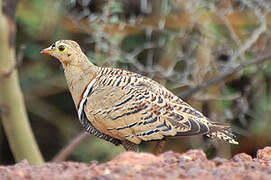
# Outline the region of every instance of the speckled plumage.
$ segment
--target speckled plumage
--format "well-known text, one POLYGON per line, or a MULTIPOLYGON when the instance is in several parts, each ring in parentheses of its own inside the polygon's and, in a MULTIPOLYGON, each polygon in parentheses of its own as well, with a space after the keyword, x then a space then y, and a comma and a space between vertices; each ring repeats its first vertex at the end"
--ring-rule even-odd
POLYGON ((230 143, 237 144, 227 131, 230 126, 209 121, 206 117, 176 96, 158 83, 144 76, 131 72, 119 69, 98 67, 92 64, 83 53, 76 42, 68 40, 60 40, 52 46, 42 52, 57 57, 63 65, 68 85, 78 112, 79 119, 85 130, 99 137, 115 144, 115 145, 122 144, 126 150, 137 150, 137 145, 144 141, 159 140, 175 136, 188 136, 204 134, 212 138, 216 138, 221 139, 230 143), (65 46, 66 50, 63 52, 55 52, 60 45, 65 46))

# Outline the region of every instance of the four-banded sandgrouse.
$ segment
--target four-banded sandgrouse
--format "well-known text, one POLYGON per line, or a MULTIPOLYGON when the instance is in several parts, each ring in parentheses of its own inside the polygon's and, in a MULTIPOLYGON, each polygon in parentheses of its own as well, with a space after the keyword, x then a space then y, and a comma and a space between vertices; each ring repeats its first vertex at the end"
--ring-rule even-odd
POLYGON ((107 141, 109 141, 116 145, 122 144, 126 150, 130 150, 137 151, 137 145, 144 141, 160 140, 174 136, 189 136, 193 135, 204 134, 212 138, 218 138, 233 144, 239 144, 230 135, 227 130, 230 126, 209 121, 206 117, 176 96, 160 84, 150 79, 139 74, 119 69, 98 67, 91 63, 76 42, 69 40, 61 40, 56 42, 48 48, 42 50, 42 54, 48 54, 55 57, 60 60, 65 70, 65 74, 68 86, 78 112, 78 118, 84 129, 86 131, 107 141))

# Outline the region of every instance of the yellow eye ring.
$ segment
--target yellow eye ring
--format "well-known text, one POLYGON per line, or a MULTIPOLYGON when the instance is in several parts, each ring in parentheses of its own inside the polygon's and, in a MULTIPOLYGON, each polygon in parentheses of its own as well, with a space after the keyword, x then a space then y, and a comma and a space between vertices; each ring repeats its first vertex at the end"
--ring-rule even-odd
POLYGON ((58 48, 59 51, 62 52, 66 49, 64 45, 60 45, 58 48))

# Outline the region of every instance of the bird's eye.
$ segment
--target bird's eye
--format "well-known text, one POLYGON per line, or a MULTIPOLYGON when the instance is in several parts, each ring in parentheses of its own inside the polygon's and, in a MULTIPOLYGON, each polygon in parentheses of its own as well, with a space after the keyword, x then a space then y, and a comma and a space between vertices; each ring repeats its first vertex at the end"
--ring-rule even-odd
POLYGON ((64 45, 60 45, 58 48, 58 50, 62 52, 63 51, 65 50, 65 46, 64 45))

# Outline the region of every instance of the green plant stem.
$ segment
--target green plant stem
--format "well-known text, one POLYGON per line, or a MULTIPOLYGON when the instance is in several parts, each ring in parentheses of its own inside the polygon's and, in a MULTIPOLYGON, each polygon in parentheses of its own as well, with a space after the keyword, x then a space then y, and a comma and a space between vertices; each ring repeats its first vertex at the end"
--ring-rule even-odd
MULTIPOLYGON (((15 67, 15 56, 14 47, 11 46, 9 39, 11 29, 7 22, 8 20, 1 12, 0 17, 0 114, 5 133, 8 139, 9 145, 16 161, 18 162, 24 159, 28 160, 29 163, 34 164, 39 164, 43 163, 43 159, 40 152, 32 132, 28 119, 22 93, 19 84, 18 75, 17 71, 15 67)), ((0 1, 1 6, 1 0, 0 1)))
POLYGON ((2 0, 0 0, 0 13, 2 16, 2 0))

